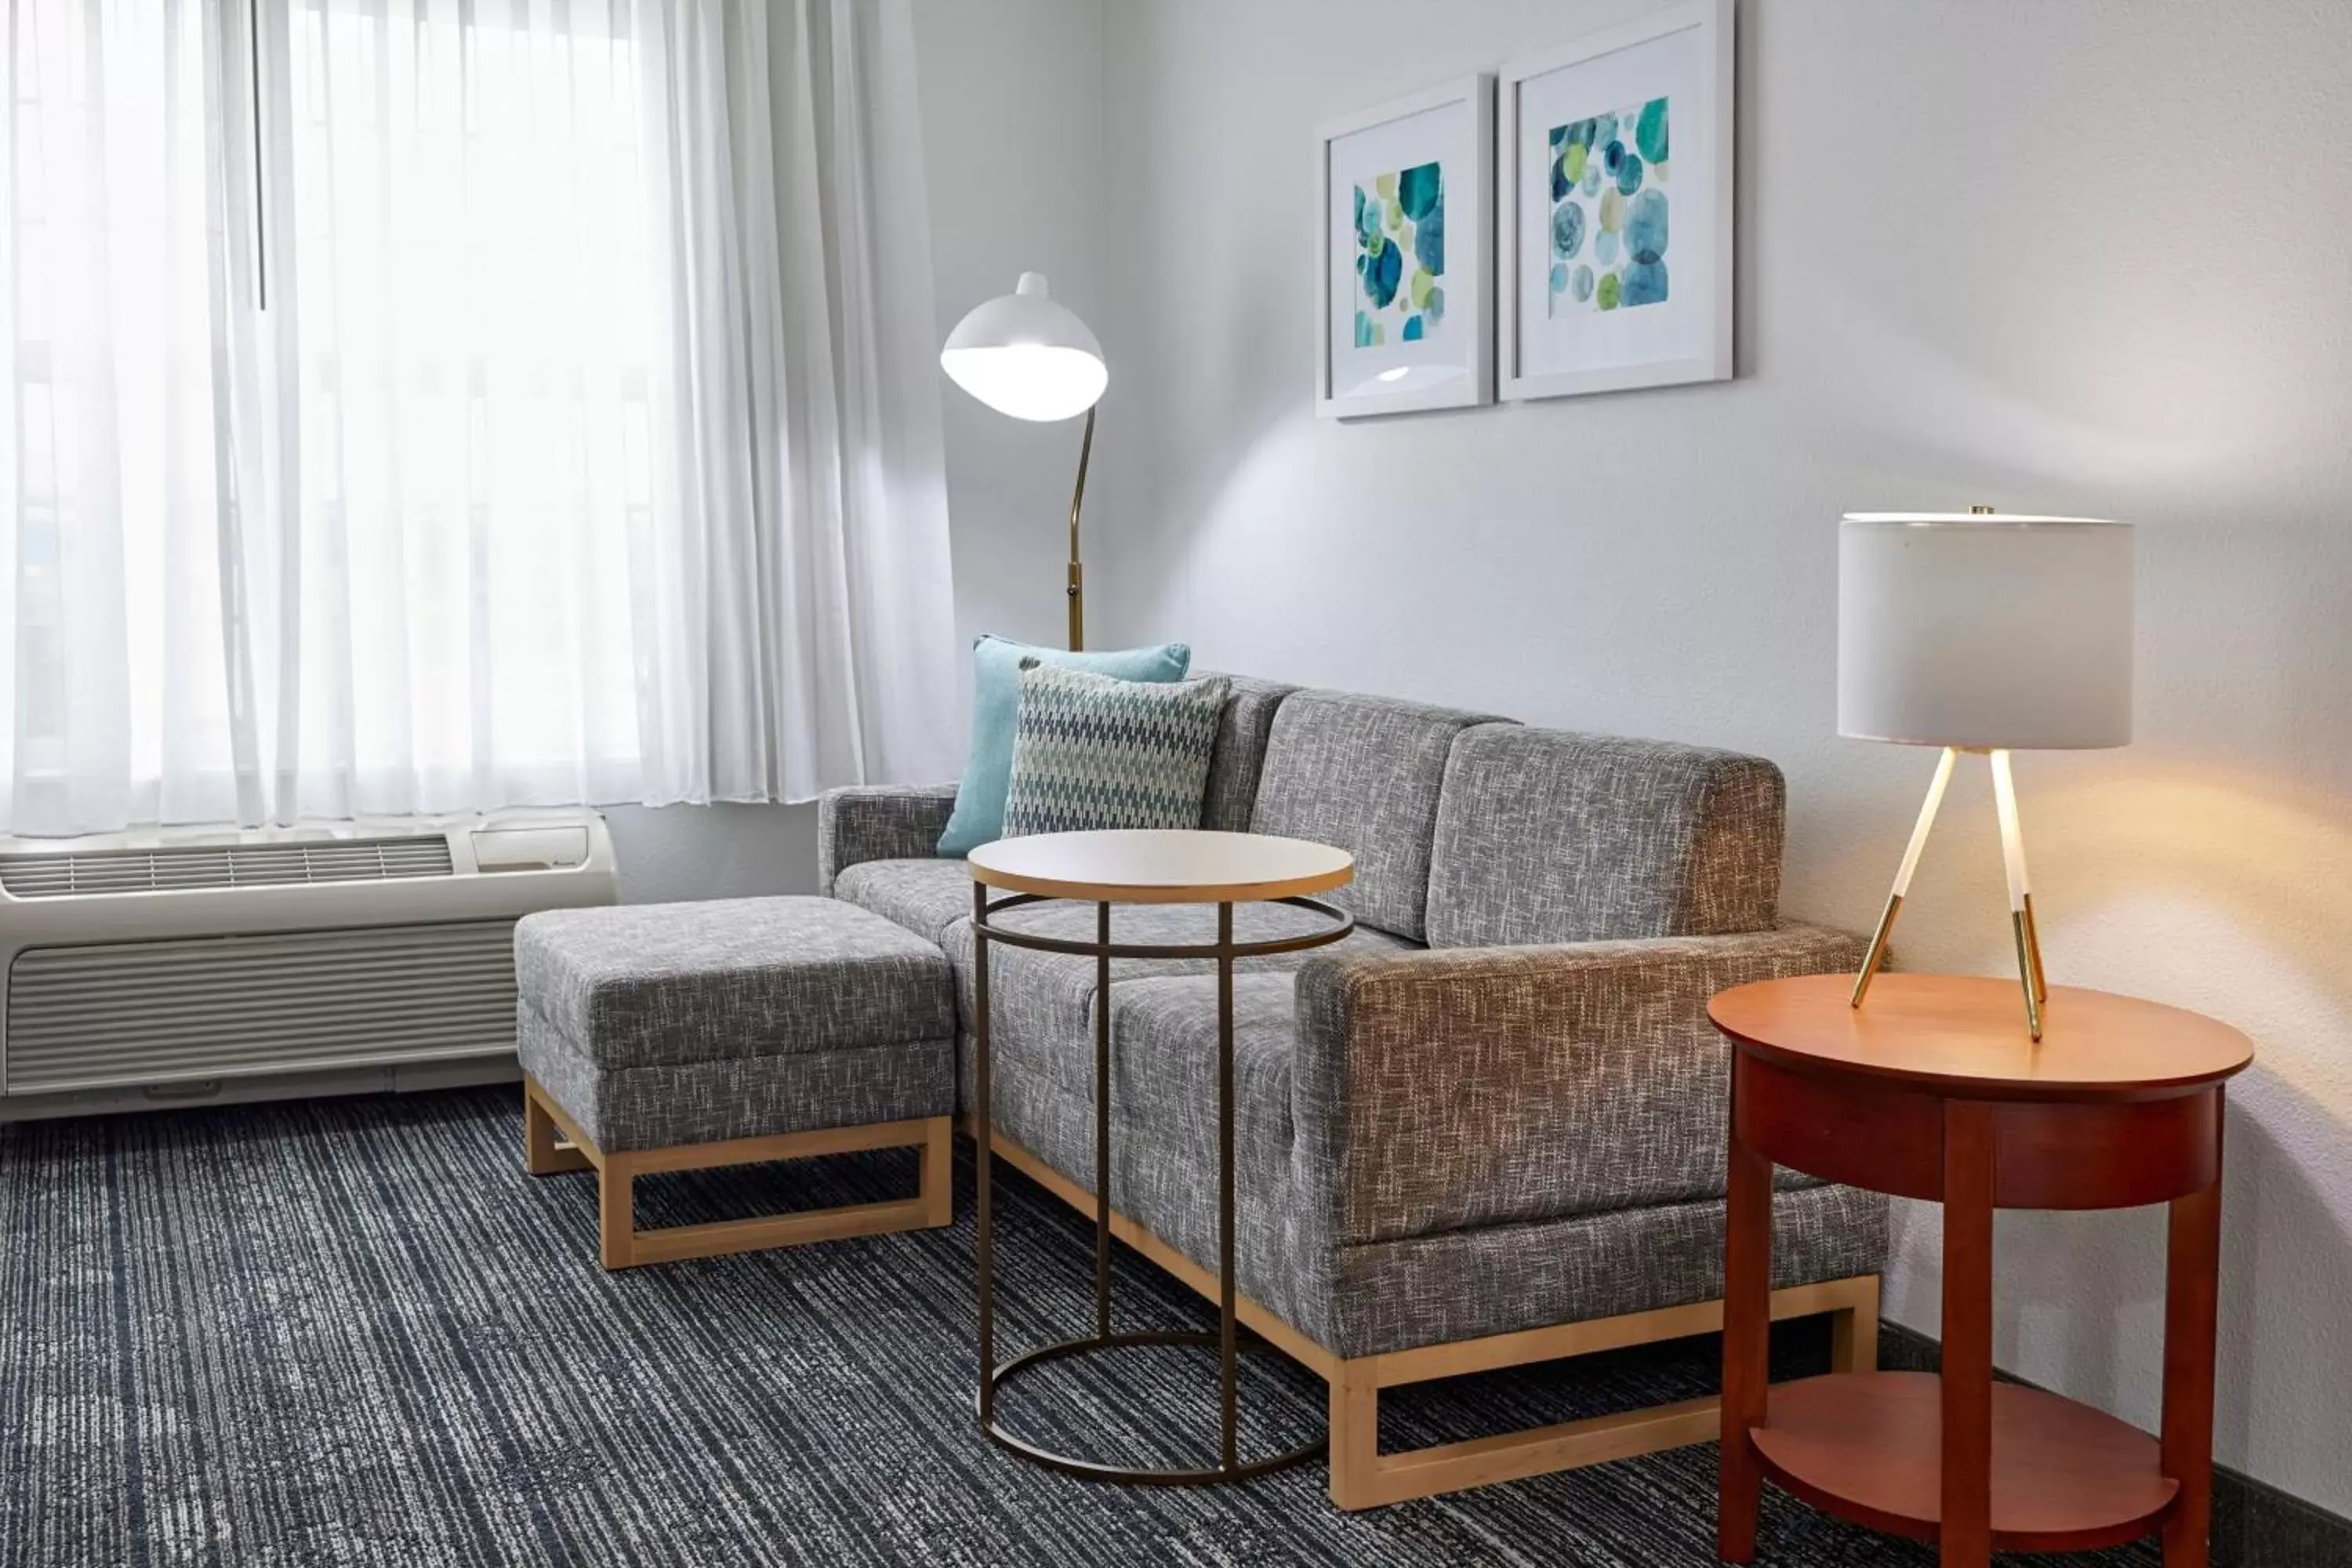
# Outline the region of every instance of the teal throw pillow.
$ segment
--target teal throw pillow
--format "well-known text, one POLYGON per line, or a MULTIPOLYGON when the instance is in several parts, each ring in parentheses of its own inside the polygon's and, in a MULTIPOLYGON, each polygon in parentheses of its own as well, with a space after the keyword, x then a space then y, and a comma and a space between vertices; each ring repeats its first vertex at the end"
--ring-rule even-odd
POLYGON ((1211 762, 1229 682, 1221 677, 1173 683, 1136 682, 1029 660, 1022 668, 1016 735, 1004 811, 1003 836, 1106 829, 1198 828, 1211 762))
POLYGON ((973 647, 973 706, 970 752, 950 821, 938 844, 940 856, 961 857, 981 845, 1003 837, 1003 812, 1013 752, 1021 661, 1031 657, 1050 667, 1076 668, 1126 680, 1165 683, 1181 680, 1190 666, 1190 648, 1183 643, 1132 649, 1076 653, 1029 646, 992 636, 982 636, 973 647))

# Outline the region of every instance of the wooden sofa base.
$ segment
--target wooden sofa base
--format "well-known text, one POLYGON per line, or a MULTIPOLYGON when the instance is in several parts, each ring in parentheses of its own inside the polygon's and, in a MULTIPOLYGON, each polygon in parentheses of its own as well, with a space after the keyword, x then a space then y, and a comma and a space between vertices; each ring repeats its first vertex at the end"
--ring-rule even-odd
MULTIPOLYGON (((1720 1300, 1355 1358, 1339 1357, 1259 1304, 1243 1296, 1236 1308, 1240 1323, 1325 1380, 1329 1391, 1330 1496, 1339 1509, 1359 1510, 1716 1440, 1719 1433, 1718 1399, 1708 1397, 1392 1454, 1379 1451, 1378 1397, 1387 1388, 1719 1331, 1723 1310, 1720 1300)), ((1832 1366, 1841 1373, 1875 1368, 1880 1279, 1874 1274, 1790 1288, 1772 1293, 1774 1320, 1833 1313, 1832 1366)), ((1115 1237, 1213 1301, 1217 1298, 1217 1278, 1137 1222, 1114 1211, 1109 1224, 1115 1237)), ((992 1142, 997 1155, 1089 1217, 1097 1212, 1094 1195, 1000 1132, 992 1142)))
POLYGON ((855 1237, 948 1226, 952 1218, 952 1119, 947 1116, 611 1153, 599 1151, 533 1079, 524 1078, 525 1165, 530 1174, 544 1175, 594 1169, 599 1178, 600 1260, 607 1270, 855 1237), (919 1188, 916 1197, 810 1212, 645 1230, 634 1224, 633 1181, 640 1175, 897 1147, 921 1149, 919 1188))

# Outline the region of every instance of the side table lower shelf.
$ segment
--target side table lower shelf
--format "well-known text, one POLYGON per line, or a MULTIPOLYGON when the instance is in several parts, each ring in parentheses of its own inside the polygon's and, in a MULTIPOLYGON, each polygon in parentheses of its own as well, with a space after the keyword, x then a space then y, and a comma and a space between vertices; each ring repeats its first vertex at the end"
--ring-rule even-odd
MULTIPOLYGON (((1771 1387, 1766 1421, 1749 1431, 1749 1440, 1766 1476, 1813 1507, 1889 1531, 1933 1541, 1941 1517, 1940 1381, 1924 1373, 1865 1373, 1819 1376, 1771 1387)), ((2055 1394, 2011 1384, 1992 1386, 1991 1530, 1995 1551, 2043 1552, 2093 1550, 2137 1539, 2149 1531, 2172 1503, 2179 1483, 2160 1473, 2158 1439, 2110 1415, 2055 1394)))

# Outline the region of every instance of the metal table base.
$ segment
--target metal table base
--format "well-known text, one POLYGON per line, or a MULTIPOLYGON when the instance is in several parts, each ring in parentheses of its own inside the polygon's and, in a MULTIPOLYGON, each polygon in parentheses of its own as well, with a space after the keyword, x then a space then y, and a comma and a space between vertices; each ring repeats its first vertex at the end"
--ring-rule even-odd
POLYGON ((976 1408, 990 1439, 1029 1460, 1076 1476, 1134 1484, 1206 1485, 1247 1479, 1306 1462, 1328 1451, 1328 1436, 1273 1456, 1244 1461, 1239 1453, 1236 1430, 1238 1357, 1244 1351, 1278 1353, 1260 1341, 1241 1342, 1236 1312, 1234 971, 1239 959, 1304 951, 1338 942, 1354 929, 1352 915, 1307 897, 1277 900, 1327 917, 1333 925, 1304 935, 1250 942, 1234 941, 1234 903, 1218 903, 1218 939, 1213 945, 1118 943, 1111 939, 1111 904, 1097 903, 1097 939, 1091 942, 1004 929, 992 923, 992 917, 1046 899, 1021 893, 991 901, 985 884, 974 881, 975 1092, 981 1135, 976 1163, 980 1384, 976 1408), (1095 1098, 1096 1321, 1093 1334, 1034 1348, 999 1367, 994 1357, 992 1237, 992 1112, 989 965, 992 942, 1040 952, 1095 958, 1097 964, 1095 1098), (1216 1331, 1112 1331, 1109 1113, 1111 963, 1115 959, 1214 959, 1218 984, 1218 1097, 1219 1328, 1216 1331), (1219 1353, 1220 1425, 1217 1463, 1202 1468, 1127 1467, 1053 1452, 1006 1432, 996 1418, 1001 1388, 1022 1373, 1048 1363, 1133 1347, 1215 1345, 1219 1353))

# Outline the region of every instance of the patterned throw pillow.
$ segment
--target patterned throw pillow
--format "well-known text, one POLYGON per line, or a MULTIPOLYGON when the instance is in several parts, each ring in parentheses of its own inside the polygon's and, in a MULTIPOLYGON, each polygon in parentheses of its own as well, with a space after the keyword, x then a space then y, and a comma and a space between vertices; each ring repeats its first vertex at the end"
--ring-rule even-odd
POLYGON ((936 847, 940 857, 961 858, 978 846, 1002 837, 1006 790, 1008 786, 1019 704, 1019 672, 1024 660, 1086 670, 1127 680, 1166 682, 1181 681, 1189 668, 1191 650, 1183 644, 1127 649, 1073 652, 1033 647, 993 636, 982 636, 972 647, 973 703, 970 751, 950 819, 936 847))
POLYGON ((1029 660, 1021 668, 1019 709, 1003 832, 1008 837, 1039 833, 1125 828, 1192 828, 1200 826, 1212 752, 1229 684, 1223 677, 1175 683, 1130 681, 1029 660))

